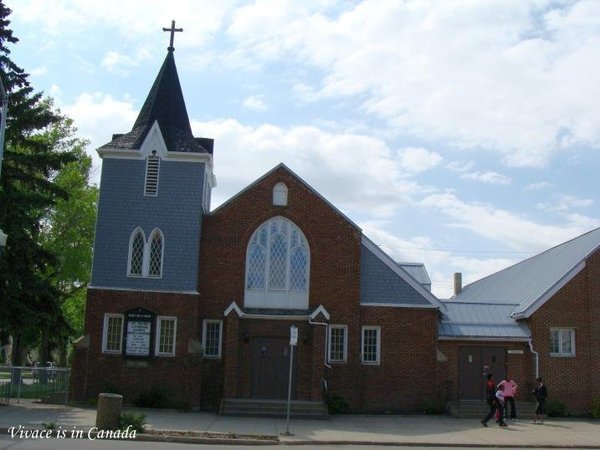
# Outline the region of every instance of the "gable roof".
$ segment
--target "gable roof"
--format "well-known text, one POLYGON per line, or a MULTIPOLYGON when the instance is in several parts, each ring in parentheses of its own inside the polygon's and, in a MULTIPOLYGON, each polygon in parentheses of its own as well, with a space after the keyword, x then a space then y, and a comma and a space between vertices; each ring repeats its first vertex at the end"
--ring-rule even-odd
POLYGON ((463 288, 462 292, 446 303, 461 302, 466 303, 511 304, 515 305, 511 312, 513 319, 528 318, 560 289, 585 267, 585 261, 592 254, 600 249, 600 227, 576 238, 556 246, 542 253, 468 285, 463 288))
POLYGON ((281 170, 289 174, 345 220, 361 234, 361 305, 370 306, 376 306, 444 308, 444 304, 423 285, 430 280, 423 265, 419 263, 397 263, 364 235, 360 227, 356 224, 288 167, 284 163, 280 163, 268 172, 242 190, 215 209, 209 214, 213 215, 233 204, 235 200, 275 172, 281 170), (366 267, 372 269, 376 266, 376 273, 382 276, 377 280, 383 284, 376 287, 372 282, 366 287, 363 279, 366 267), (416 272, 414 277, 408 270, 416 272), (366 263, 366 259, 370 259, 370 263, 366 263))
POLYGON ((345 219, 348 223, 359 231, 362 229, 357 225, 344 214, 298 175, 283 163, 279 163, 279 164, 249 185, 227 200, 220 205, 211 212, 211 215, 217 213, 222 209, 224 209, 234 202, 238 198, 245 193, 279 170, 285 171, 292 176, 307 189, 313 193, 317 197, 326 204, 339 215, 345 219))
POLYGON ((100 149, 139 149, 154 123, 158 123, 168 151, 202 153, 212 153, 212 140, 197 138, 193 136, 176 67, 172 48, 170 48, 165 59, 135 122, 130 133, 113 135, 112 141, 100 147, 100 149))

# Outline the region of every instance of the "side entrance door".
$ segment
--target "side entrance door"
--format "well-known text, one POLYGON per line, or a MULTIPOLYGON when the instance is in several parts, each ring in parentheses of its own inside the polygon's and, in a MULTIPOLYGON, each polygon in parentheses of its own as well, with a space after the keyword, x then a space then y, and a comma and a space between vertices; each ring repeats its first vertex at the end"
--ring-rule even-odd
MULTIPOLYGON (((287 399, 288 393, 290 352, 289 339, 283 338, 260 337, 252 339, 252 398, 273 399, 287 399)), ((294 350, 294 356, 292 380, 292 399, 296 398, 295 393, 297 364, 296 361, 297 347, 294 350)))
POLYGON ((472 346, 461 346, 459 349, 459 359, 458 363, 459 375, 459 398, 462 400, 477 400, 486 398, 486 373, 492 373, 496 382, 499 383, 506 375, 506 347, 472 346))

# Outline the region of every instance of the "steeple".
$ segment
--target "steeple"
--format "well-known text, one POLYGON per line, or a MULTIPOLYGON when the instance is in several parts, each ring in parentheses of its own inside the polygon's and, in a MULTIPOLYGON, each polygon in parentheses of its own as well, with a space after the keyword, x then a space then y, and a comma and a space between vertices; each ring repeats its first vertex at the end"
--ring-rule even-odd
POLYGON ((163 135, 167 128, 172 128, 190 135, 192 134, 184 99, 175 63, 173 51, 168 51, 167 55, 132 129, 140 127, 151 126, 157 119, 163 135))
POLYGON ((174 57, 173 36, 175 31, 183 31, 176 28, 173 20, 171 28, 163 28, 163 31, 171 31, 171 40, 166 57, 137 118, 131 131, 127 134, 113 135, 113 140, 100 148, 139 149, 153 124, 157 121, 168 151, 203 153, 212 153, 212 140, 200 138, 194 138, 192 132, 178 75, 174 57))

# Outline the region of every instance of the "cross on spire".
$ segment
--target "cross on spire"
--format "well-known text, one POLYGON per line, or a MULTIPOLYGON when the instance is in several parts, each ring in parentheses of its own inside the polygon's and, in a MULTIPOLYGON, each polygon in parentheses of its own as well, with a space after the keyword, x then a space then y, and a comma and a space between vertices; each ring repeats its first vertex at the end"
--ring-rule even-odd
POLYGON ((163 27, 163 31, 168 32, 166 31, 170 31, 170 44, 167 50, 171 52, 174 51, 173 43, 174 39, 174 33, 177 32, 183 32, 183 28, 175 28, 175 20, 172 20, 170 28, 167 28, 163 27))

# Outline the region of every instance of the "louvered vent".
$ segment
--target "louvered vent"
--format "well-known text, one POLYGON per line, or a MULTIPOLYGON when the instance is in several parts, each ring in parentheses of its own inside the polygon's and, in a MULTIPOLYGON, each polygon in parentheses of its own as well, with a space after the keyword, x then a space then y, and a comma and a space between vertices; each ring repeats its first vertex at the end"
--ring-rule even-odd
POLYGON ((156 196, 158 189, 158 183, 160 162, 160 158, 153 155, 148 157, 147 162, 146 172, 145 189, 145 196, 156 196))

